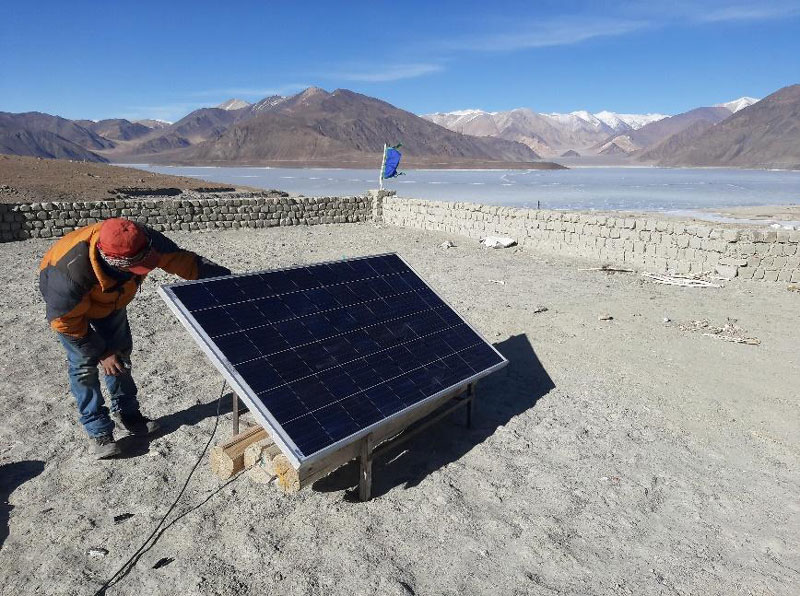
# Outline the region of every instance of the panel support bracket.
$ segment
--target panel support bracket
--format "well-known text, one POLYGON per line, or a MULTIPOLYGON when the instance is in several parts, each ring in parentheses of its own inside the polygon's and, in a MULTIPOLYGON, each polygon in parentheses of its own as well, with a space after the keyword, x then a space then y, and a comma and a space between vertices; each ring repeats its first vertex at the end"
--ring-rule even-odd
POLYGON ((235 436, 239 434, 239 400, 238 396, 234 390, 232 396, 232 436, 236 437, 235 436))
POLYGON ((453 399, 450 404, 429 416, 407 427, 390 439, 375 446, 372 434, 366 436, 360 443, 359 460, 359 481, 358 492, 360 501, 370 501, 372 493, 372 465, 375 458, 398 447, 429 427, 463 407, 466 411, 466 427, 471 429, 475 396, 475 383, 470 383, 463 394, 453 399))

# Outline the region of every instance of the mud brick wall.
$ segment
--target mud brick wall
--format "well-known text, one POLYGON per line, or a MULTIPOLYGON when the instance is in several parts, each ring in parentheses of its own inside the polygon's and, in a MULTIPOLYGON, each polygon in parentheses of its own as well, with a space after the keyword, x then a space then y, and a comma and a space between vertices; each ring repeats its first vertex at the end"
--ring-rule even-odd
POLYGON ((372 199, 365 196, 342 197, 278 198, 235 196, 213 196, 205 198, 142 198, 87 202, 67 202, 0 204, 0 238, 3 242, 22 239, 59 237, 75 229, 112 217, 125 217, 150 226, 159 231, 231 228, 258 228, 278 226, 372 221, 375 207, 372 199))
POLYGON ((441 231, 477 239, 491 235, 511 236, 521 246, 532 252, 583 257, 604 263, 623 264, 653 272, 698 273, 708 272, 726 277, 737 277, 769 281, 800 282, 800 231, 766 229, 759 227, 687 223, 668 218, 599 215, 586 213, 525 209, 469 203, 427 201, 387 196, 382 198, 382 216, 385 223, 399 226, 441 231))

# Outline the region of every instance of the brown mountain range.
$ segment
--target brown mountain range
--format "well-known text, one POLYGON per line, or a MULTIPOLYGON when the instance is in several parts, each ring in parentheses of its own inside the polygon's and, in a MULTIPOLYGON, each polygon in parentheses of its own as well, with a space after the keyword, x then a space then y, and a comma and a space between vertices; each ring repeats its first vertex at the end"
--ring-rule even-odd
POLYGON ((98 162, 109 161, 90 150, 114 146, 112 142, 69 120, 36 112, 16 114, 0 112, 0 153, 26 156, 98 162))
POLYGON ((524 144, 494 138, 479 138, 453 132, 380 100, 342 89, 330 93, 318 88, 310 88, 274 105, 249 118, 244 117, 217 138, 207 141, 168 157, 182 161, 210 163, 257 163, 269 161, 303 162, 307 163, 339 161, 345 164, 374 164, 376 154, 380 155, 384 142, 403 142, 406 163, 460 163, 469 161, 500 162, 534 162, 539 156, 524 144))
POLYGON ((342 89, 331 92, 312 87, 292 97, 270 96, 254 104, 225 102, 222 108, 203 108, 192 112, 173 124, 132 122, 122 119, 72 121, 44 114, 3 114, 0 120, 0 139, 12 134, 2 145, 2 151, 46 157, 67 157, 74 159, 190 164, 194 163, 353 166, 373 166, 385 143, 403 142, 405 166, 456 167, 562 167, 555 164, 543 163, 532 149, 522 143, 490 137, 481 138, 453 132, 380 100, 342 89))
POLYGON ((721 166, 800 169, 800 85, 792 85, 781 89, 752 105, 743 109, 721 122, 705 129, 680 142, 670 142, 668 147, 661 147, 654 157, 660 165, 681 166, 721 166))
MULTIPOLYGON (((77 160, 236 165, 302 165, 373 167, 384 143, 403 142, 405 167, 562 167, 541 161, 531 146, 558 144, 541 125, 542 116, 517 109, 491 123, 494 128, 480 131, 488 136, 473 136, 449 129, 380 100, 340 88, 332 93, 313 87, 291 97, 271 96, 251 105, 241 102, 225 102, 222 108, 199 108, 173 124, 156 121, 103 120, 98 122, 83 120, 74 121, 36 112, 13 114, 0 112, 0 152, 23 155, 77 160), (544 131, 541 136, 531 136, 528 129, 544 131), (503 138, 493 136, 500 125, 503 138)), ((697 109, 659 120, 608 138, 592 148, 592 153, 611 154, 666 165, 725 165, 739 167, 800 168, 800 85, 793 85, 743 109, 727 104, 697 109)), ((575 112, 564 122, 568 129, 578 119, 575 112)), ((470 122, 480 122, 479 118, 470 113, 470 122)))

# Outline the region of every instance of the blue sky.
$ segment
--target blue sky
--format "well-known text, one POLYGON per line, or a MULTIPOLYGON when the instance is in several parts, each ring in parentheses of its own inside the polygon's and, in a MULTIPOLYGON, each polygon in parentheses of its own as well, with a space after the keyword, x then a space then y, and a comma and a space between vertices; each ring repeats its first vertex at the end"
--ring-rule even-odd
POLYGON ((38 110, 70 118, 151 117, 174 120, 196 108, 217 103, 234 96, 253 101, 270 94, 291 94, 313 84, 327 89, 346 88, 380 98, 415 113, 473 108, 501 110, 524 106, 542 112, 575 110, 674 113, 747 95, 761 97, 785 85, 800 82, 800 0, 635 2, 631 1, 557 2, 416 1, 396 2, 217 2, 195 1, 86 2, 40 1, 8 5, 0 22, 0 110, 16 112, 38 110))

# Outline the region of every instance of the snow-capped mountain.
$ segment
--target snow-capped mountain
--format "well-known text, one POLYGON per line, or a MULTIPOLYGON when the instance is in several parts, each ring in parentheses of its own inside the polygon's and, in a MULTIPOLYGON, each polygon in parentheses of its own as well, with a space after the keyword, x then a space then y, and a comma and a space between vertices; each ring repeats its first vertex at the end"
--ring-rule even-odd
POLYGON ((606 110, 594 113, 584 110, 578 110, 567 113, 537 113, 525 108, 496 112, 489 112, 477 109, 470 109, 424 115, 422 117, 456 132, 478 136, 495 136, 524 143, 542 156, 555 157, 571 150, 586 154, 629 154, 652 146, 698 120, 708 121, 712 125, 743 109, 757 103, 758 99, 746 96, 710 107, 690 110, 674 117, 659 113, 647 113, 641 114, 619 113, 606 110))
POLYGON ((237 98, 232 98, 216 106, 219 109, 225 110, 227 111, 236 110, 248 107, 252 104, 251 103, 237 98))
POLYGON ((287 99, 286 97, 278 95, 273 95, 264 98, 261 100, 253 104, 250 109, 254 114, 270 110, 287 99))
POLYGON ((581 128, 587 124, 596 129, 601 129, 604 125, 614 132, 621 132, 638 129, 645 125, 668 117, 667 115, 654 113, 642 114, 625 114, 608 111, 603 111, 592 114, 585 110, 581 110, 565 114, 559 113, 542 114, 562 124, 576 128, 581 128))
POLYGON ((622 114, 606 111, 593 114, 584 110, 567 113, 537 113, 525 107, 502 112, 490 112, 474 109, 424 115, 422 117, 457 132, 479 136, 495 136, 524 143, 543 156, 557 156, 568 150, 585 150, 610 137, 636 129, 666 117, 661 114, 622 114))
POLYGON ((745 96, 728 102, 715 104, 714 103, 714 107, 723 107, 728 109, 733 113, 735 113, 746 107, 749 107, 760 100, 755 98, 745 96))
POLYGON ((616 130, 620 130, 629 129, 636 130, 648 124, 668 117, 668 115, 658 113, 636 114, 625 114, 606 111, 602 111, 594 114, 594 116, 602 121, 608 126, 616 130))
POLYGON ((163 129, 168 127, 172 125, 172 122, 167 121, 158 119, 142 119, 136 120, 134 122, 148 127, 152 129, 163 129))

